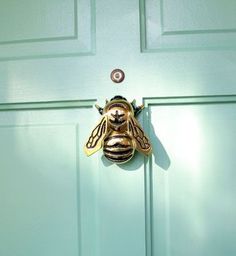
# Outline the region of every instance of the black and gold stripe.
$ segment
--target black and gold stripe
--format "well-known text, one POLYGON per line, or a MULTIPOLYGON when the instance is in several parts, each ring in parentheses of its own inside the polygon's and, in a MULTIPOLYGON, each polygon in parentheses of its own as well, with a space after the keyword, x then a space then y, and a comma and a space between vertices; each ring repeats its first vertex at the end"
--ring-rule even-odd
POLYGON ((113 162, 119 163, 123 163, 131 159, 134 153, 134 149, 133 147, 131 138, 127 135, 120 134, 118 135, 111 135, 107 137, 104 141, 104 145, 103 149, 105 157, 109 160, 113 162))

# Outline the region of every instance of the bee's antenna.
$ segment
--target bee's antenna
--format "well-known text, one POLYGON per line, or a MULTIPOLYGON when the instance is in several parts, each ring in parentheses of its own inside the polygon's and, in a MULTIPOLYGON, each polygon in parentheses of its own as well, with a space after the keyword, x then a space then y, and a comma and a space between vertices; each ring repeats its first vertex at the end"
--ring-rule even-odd
POLYGON ((105 103, 108 104, 110 102, 106 99, 105 103))
POLYGON ((98 110, 101 115, 103 114, 103 107, 102 109, 99 105, 95 104, 95 106, 98 110))

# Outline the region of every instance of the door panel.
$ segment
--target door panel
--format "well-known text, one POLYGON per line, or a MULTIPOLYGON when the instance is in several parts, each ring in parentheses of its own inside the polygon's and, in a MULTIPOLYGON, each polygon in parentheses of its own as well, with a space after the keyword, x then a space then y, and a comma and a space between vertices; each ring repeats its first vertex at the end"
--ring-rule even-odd
POLYGON ((224 48, 235 47, 236 39, 236 20, 235 16, 236 8, 236 3, 233 1, 228 1, 226 2, 210 0, 206 1, 202 0, 196 1, 176 0, 178 1, 170 0, 141 0, 142 27, 142 46, 144 51, 151 51, 173 49, 203 48, 207 49, 216 48, 224 48))
MULTIPOLYGON (((123 1, 113 1, 109 4, 105 1, 100 1, 96 3, 96 45, 93 39, 93 54, 88 56, 76 56, 80 51, 69 51, 74 47, 67 46, 68 40, 61 40, 62 50, 58 50, 56 46, 52 47, 55 54, 67 53, 67 58, 46 58, 43 50, 38 52, 42 59, 35 59, 35 54, 26 54, 30 60, 6 61, 0 61, 0 102, 23 102, 77 99, 97 99, 104 105, 104 98, 110 98, 117 94, 124 95, 131 100, 135 97, 142 102, 142 97, 159 96, 165 97, 172 96, 234 94, 236 79, 233 75, 236 71, 235 61, 236 55, 234 48, 223 50, 218 39, 214 41, 216 45, 206 44, 207 48, 203 51, 201 46, 190 48, 185 44, 173 48, 177 50, 168 51, 164 49, 160 52, 155 50, 150 52, 140 48, 144 34, 140 28, 139 19, 143 25, 143 7, 139 5, 138 1, 123 1), (120 86, 112 82, 109 76, 111 71, 118 67, 125 71, 126 79, 120 86)), ((229 37, 235 33, 225 33, 221 34, 215 33, 223 40, 233 44, 234 40, 229 37)), ((27 42, 23 48, 32 51, 37 51, 37 42, 27 42)), ((21 44, 13 43, 10 47, 16 47, 16 54, 12 48, 10 52, 14 56, 22 53, 23 49, 19 48, 21 44)), ((51 42, 45 42, 46 49, 50 49, 51 42)), ((77 16, 86 19, 88 15, 82 14, 77 16)), ((193 47, 194 40, 189 39, 193 47)), ((155 27, 150 32, 155 33, 155 27)), ((91 16, 93 23, 95 16, 91 16)), ((4 49, 3 54, 9 52, 4 49)), ((156 5, 151 9, 156 10, 156 5)), ((76 40, 71 40, 77 45, 76 40)), ((180 34, 178 38, 184 38, 180 34)), ((5 2, 1 1, 3 7, 5 2)), ((86 11, 90 10, 88 5, 86 11)), ((95 30, 91 29, 94 35, 95 30)), ((91 44, 87 43, 85 47, 91 44)), ((53 57, 55 55, 46 55, 53 57)))
POLYGON ((0 1, 0 92, 0 207, 0 254, 10 256, 54 255, 111 256, 204 255, 235 256, 236 250, 233 239, 235 231, 234 219, 235 213, 234 154, 236 85, 235 18, 234 12, 236 5, 231 0, 223 4, 219 1, 128 0, 72 1, 41 1, 35 4, 32 0, 12 1, 0 1), (132 161, 123 165, 110 164, 104 157, 101 150, 88 159, 83 152, 83 145, 100 117, 94 106, 95 102, 102 106, 115 95, 121 95, 131 101, 135 98, 138 104, 144 103, 146 107, 139 119, 153 144, 153 156, 149 159, 137 153, 132 161), (125 71, 125 80, 120 84, 112 83, 110 73, 116 67, 125 71))
POLYGON ((152 190, 151 194, 153 210, 151 215, 153 234, 153 255, 234 255, 236 251, 234 236, 236 229, 233 223, 236 215, 235 198, 235 170, 236 162, 234 158, 235 145, 232 141, 236 134, 236 120, 235 97, 232 104, 232 98, 217 97, 213 102, 211 98, 203 98, 199 103, 197 98, 187 99, 166 99, 164 106, 162 100, 153 100, 149 108, 151 124, 150 130, 152 142, 156 140, 154 147, 156 155, 150 164, 152 190), (169 163, 168 171, 163 168, 165 161, 169 163), (154 137, 156 132, 158 140, 154 137))
POLYGON ((0 190, 0 201, 1 211, 0 254, 12 256, 35 255, 117 255, 145 255, 145 220, 143 170, 143 157, 139 155, 135 157, 136 165, 126 164, 122 167, 116 168, 103 158, 101 152, 88 159, 83 152, 83 146, 88 136, 88 131, 93 129, 98 115, 93 109, 94 101, 68 101, 62 102, 29 103, 1 105, 0 119, 1 123, 0 130, 1 171, 0 176, 2 183, 0 190))
POLYGON ((72 125, 59 126, 49 125, 38 125, 32 126, 23 126, 1 127, 1 152, 5 152, 1 156, 1 179, 2 183, 0 191, 1 213, 1 242, 0 251, 2 255, 38 255, 39 250, 42 255, 52 254, 63 255, 78 255, 78 225, 77 205, 79 196, 76 174, 76 127, 72 125))
POLYGON ((37 2, 29 0, 21 1, 0 1, 0 60, 5 60, 27 58, 32 58, 53 57, 65 55, 69 56, 73 54, 76 55, 88 55, 92 54, 94 46, 94 36, 95 31, 94 26, 94 3, 85 0, 53 1, 43 1, 37 2))
POLYGON ((93 116, 91 102, 84 103, 66 102, 59 104, 24 104, 19 107, 25 110, 13 110, 5 112, 0 112, 1 125, 0 130, 0 154, 1 168, 0 177, 1 181, 0 196, 1 214, 0 251, 1 255, 68 255, 77 255, 81 253, 85 255, 93 255, 95 250, 95 241, 97 241, 96 222, 97 203, 95 199, 97 178, 93 172, 94 166, 81 152, 83 144, 84 132, 90 121, 85 124, 86 115, 93 116), (50 108, 59 108, 54 111, 50 108), (73 109, 77 105, 77 109, 73 109))

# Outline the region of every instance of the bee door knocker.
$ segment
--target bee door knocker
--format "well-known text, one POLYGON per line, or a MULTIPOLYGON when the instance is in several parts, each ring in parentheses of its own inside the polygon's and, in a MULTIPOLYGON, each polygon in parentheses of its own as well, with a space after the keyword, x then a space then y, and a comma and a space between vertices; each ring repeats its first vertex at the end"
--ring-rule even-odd
POLYGON ((99 123, 93 130, 84 148, 86 153, 88 157, 89 156, 98 151, 102 146, 104 155, 107 159, 118 164, 124 163, 130 160, 133 156, 136 150, 146 155, 150 155, 152 148, 149 140, 138 122, 135 117, 141 112, 144 107, 143 105, 137 107, 134 100, 131 104, 122 96, 116 96, 109 101, 106 101, 106 104, 104 108, 102 108, 97 105, 95 105, 102 117, 99 123))

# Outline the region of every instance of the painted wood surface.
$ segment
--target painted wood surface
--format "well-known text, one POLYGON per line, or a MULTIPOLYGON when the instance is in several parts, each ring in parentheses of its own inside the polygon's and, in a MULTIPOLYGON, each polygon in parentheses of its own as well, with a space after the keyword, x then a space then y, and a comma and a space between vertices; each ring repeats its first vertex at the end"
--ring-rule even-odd
POLYGON ((47 256, 51 255, 90 256, 168 256, 203 255, 232 256, 236 254, 235 237, 235 179, 236 93, 236 76, 235 1, 141 0, 117 1, 55 0, 35 2, 31 0, 13 1, 0 0, 0 224, 0 255, 11 256, 47 256), (131 162, 120 166, 109 163, 99 152, 88 159, 83 152, 83 145, 100 116, 94 106, 95 102, 101 105, 115 95, 122 95, 131 101, 135 98, 146 107, 140 120, 152 140, 154 151, 149 160, 138 153, 131 162), (123 69, 126 76, 124 83, 114 84, 110 79, 110 72, 117 67, 123 69))

